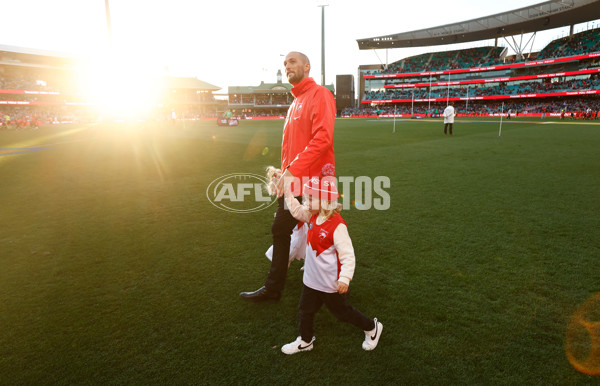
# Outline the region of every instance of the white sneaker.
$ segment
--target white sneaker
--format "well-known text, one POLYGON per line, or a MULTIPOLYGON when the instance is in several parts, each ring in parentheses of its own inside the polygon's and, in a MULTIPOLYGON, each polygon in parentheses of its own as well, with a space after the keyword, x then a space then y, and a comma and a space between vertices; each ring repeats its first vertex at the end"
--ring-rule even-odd
POLYGON ((375 328, 370 331, 365 331, 365 339, 362 344, 362 348, 365 350, 370 351, 376 348, 382 332, 383 327, 382 323, 378 322, 377 318, 374 318, 375 328))
POLYGON ((281 351, 286 354, 291 355, 300 352, 309 351, 313 349, 313 343, 316 339, 314 336, 311 341, 307 343, 307 342, 303 341, 299 335, 295 341, 288 344, 282 346, 281 351))

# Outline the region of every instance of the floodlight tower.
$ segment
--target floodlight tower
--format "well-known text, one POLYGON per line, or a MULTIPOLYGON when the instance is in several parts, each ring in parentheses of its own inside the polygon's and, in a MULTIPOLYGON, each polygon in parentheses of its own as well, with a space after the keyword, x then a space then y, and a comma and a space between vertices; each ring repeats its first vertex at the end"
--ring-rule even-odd
POLYGON ((111 48, 113 44, 112 37, 112 31, 111 18, 110 13, 109 0, 105 0, 106 19, 108 35, 109 43, 109 44, 111 48))
POLYGON ((325 87, 325 36, 324 38, 325 30, 325 26, 324 28, 325 20, 325 15, 324 10, 327 5, 328 7, 328 4, 317 5, 322 8, 322 18, 321 51, 321 85, 325 87))

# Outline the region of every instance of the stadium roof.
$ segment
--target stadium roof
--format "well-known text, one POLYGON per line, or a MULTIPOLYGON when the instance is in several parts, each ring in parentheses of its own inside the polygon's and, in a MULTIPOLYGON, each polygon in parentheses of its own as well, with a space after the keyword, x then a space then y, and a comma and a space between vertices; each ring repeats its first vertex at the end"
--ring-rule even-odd
POLYGON ((166 87, 173 89, 188 89, 203 90, 216 91, 222 89, 219 87, 200 80, 196 78, 188 77, 166 77, 166 87))
POLYGON ((70 69, 74 66, 76 61, 75 57, 67 54, 58 52, 29 48, 5 45, 0 45, 0 64, 4 65, 37 68, 61 69, 66 70, 70 69))
POLYGON ((600 18, 600 0, 553 0, 514 10, 489 16, 457 23, 407 32, 357 40, 360 49, 376 49, 431 46, 470 42, 539 31, 567 26, 600 18))
POLYGON ((71 59, 75 57, 66 53, 53 51, 22 47, 13 46, 7 45, 0 45, 0 52, 16 53, 20 54, 33 55, 48 57, 53 57, 51 58, 57 57, 71 59))

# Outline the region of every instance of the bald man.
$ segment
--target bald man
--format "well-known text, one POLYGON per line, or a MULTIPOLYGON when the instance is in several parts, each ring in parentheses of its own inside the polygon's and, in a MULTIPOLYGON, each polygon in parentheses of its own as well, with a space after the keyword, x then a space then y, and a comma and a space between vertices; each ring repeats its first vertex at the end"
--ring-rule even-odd
POLYGON ((335 176, 334 130, 336 107, 333 95, 327 88, 318 85, 309 75, 311 66, 309 58, 301 52, 291 52, 286 55, 284 63, 287 79, 293 85, 291 92, 295 98, 288 111, 283 130, 281 161, 282 177, 277 185, 278 207, 271 229, 273 238, 273 255, 270 269, 264 286, 253 292, 242 292, 239 296, 248 301, 258 302, 268 300, 279 301, 287 275, 291 234, 298 222, 284 205, 284 182, 296 181, 289 186, 300 201, 302 181, 306 181, 312 177, 335 176))

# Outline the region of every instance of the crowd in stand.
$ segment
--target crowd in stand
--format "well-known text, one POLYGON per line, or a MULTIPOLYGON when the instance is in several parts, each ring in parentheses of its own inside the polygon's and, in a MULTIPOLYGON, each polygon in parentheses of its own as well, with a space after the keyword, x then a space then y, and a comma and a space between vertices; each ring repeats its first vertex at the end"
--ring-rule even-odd
POLYGON ((36 90, 41 86, 33 79, 27 79, 23 76, 13 77, 7 77, 0 74, 0 89, 26 90, 36 90))
POLYGON ((489 66, 500 62, 499 56, 505 48, 497 47, 479 47, 464 50, 460 50, 440 52, 423 54, 403 59, 391 64, 384 70, 368 72, 368 74, 385 73, 383 74, 403 73, 424 72, 428 71, 447 70, 463 68, 489 66))
MULTIPOLYGON (((600 100, 582 99, 581 98, 564 100, 551 98, 551 100, 545 101, 536 100, 532 101, 506 102, 487 102, 481 101, 466 103, 455 103, 454 107, 458 114, 463 114, 481 116, 485 116, 496 113, 506 113, 510 110, 512 115, 515 116, 532 113, 560 113, 564 112, 568 114, 573 113, 573 118, 582 117, 590 110, 594 119, 597 119, 597 114, 600 109, 600 100)), ((405 104, 378 106, 362 106, 345 108, 342 112, 342 116, 380 115, 393 114, 410 115, 411 113, 415 115, 439 117, 447 104, 433 103, 435 104, 420 103, 413 106, 405 104)))
POLYGON ((596 90, 600 89, 600 80, 596 74, 583 79, 573 79, 556 82, 550 82, 546 80, 542 80, 509 84, 500 81, 497 85, 483 84, 476 84, 472 86, 461 86, 441 87, 432 88, 430 92, 428 87, 409 89, 386 89, 389 91, 376 91, 366 92, 363 96, 363 100, 384 100, 413 99, 414 94, 414 99, 437 98, 449 98, 505 95, 538 94, 557 92, 580 90, 596 90))
POLYGON ((48 78, 42 75, 24 71, 21 72, 17 71, 13 71, 9 74, 0 74, 0 89, 9 90, 45 91, 46 92, 60 92, 57 88, 52 86, 48 78))
POLYGON ((537 58, 540 59, 580 55, 592 52, 596 52, 600 50, 600 29, 597 28, 579 33, 572 36, 569 36, 554 40, 541 50, 537 58))
POLYGON ((232 104, 255 105, 288 105, 292 103, 293 97, 290 93, 277 93, 273 94, 244 94, 243 96, 240 94, 229 94, 229 103, 232 104))
MULTIPOLYGON (((423 54, 403 59, 389 65, 384 70, 365 71, 365 75, 380 74, 410 73, 449 70, 463 68, 474 68, 501 64, 506 61, 501 57, 504 47, 479 47, 462 50, 438 52, 423 54)), ((556 40, 554 40, 541 50, 536 59, 544 59, 578 55, 586 53, 600 51, 600 27, 556 40)))
POLYGON ((29 106, 0 106, 0 130, 9 130, 36 129, 41 125, 56 123, 73 122, 81 122, 90 120, 90 112, 82 110, 69 109, 65 107, 42 107, 44 108, 29 106))
MULTIPOLYGON (((10 90, 0 93, 0 129, 22 129, 37 125, 60 122, 95 122, 102 118, 100 110, 87 100, 84 95, 78 92, 75 78, 72 73, 64 72, 55 73, 40 71, 36 69, 0 66, 0 90, 10 90), (60 88, 55 86, 60 84, 60 88)), ((196 105, 195 114, 206 115, 205 110, 214 110, 213 116, 216 116, 216 101, 212 92, 194 92, 190 89, 188 92, 169 94, 165 104, 173 104, 180 105, 185 104, 196 105)))

